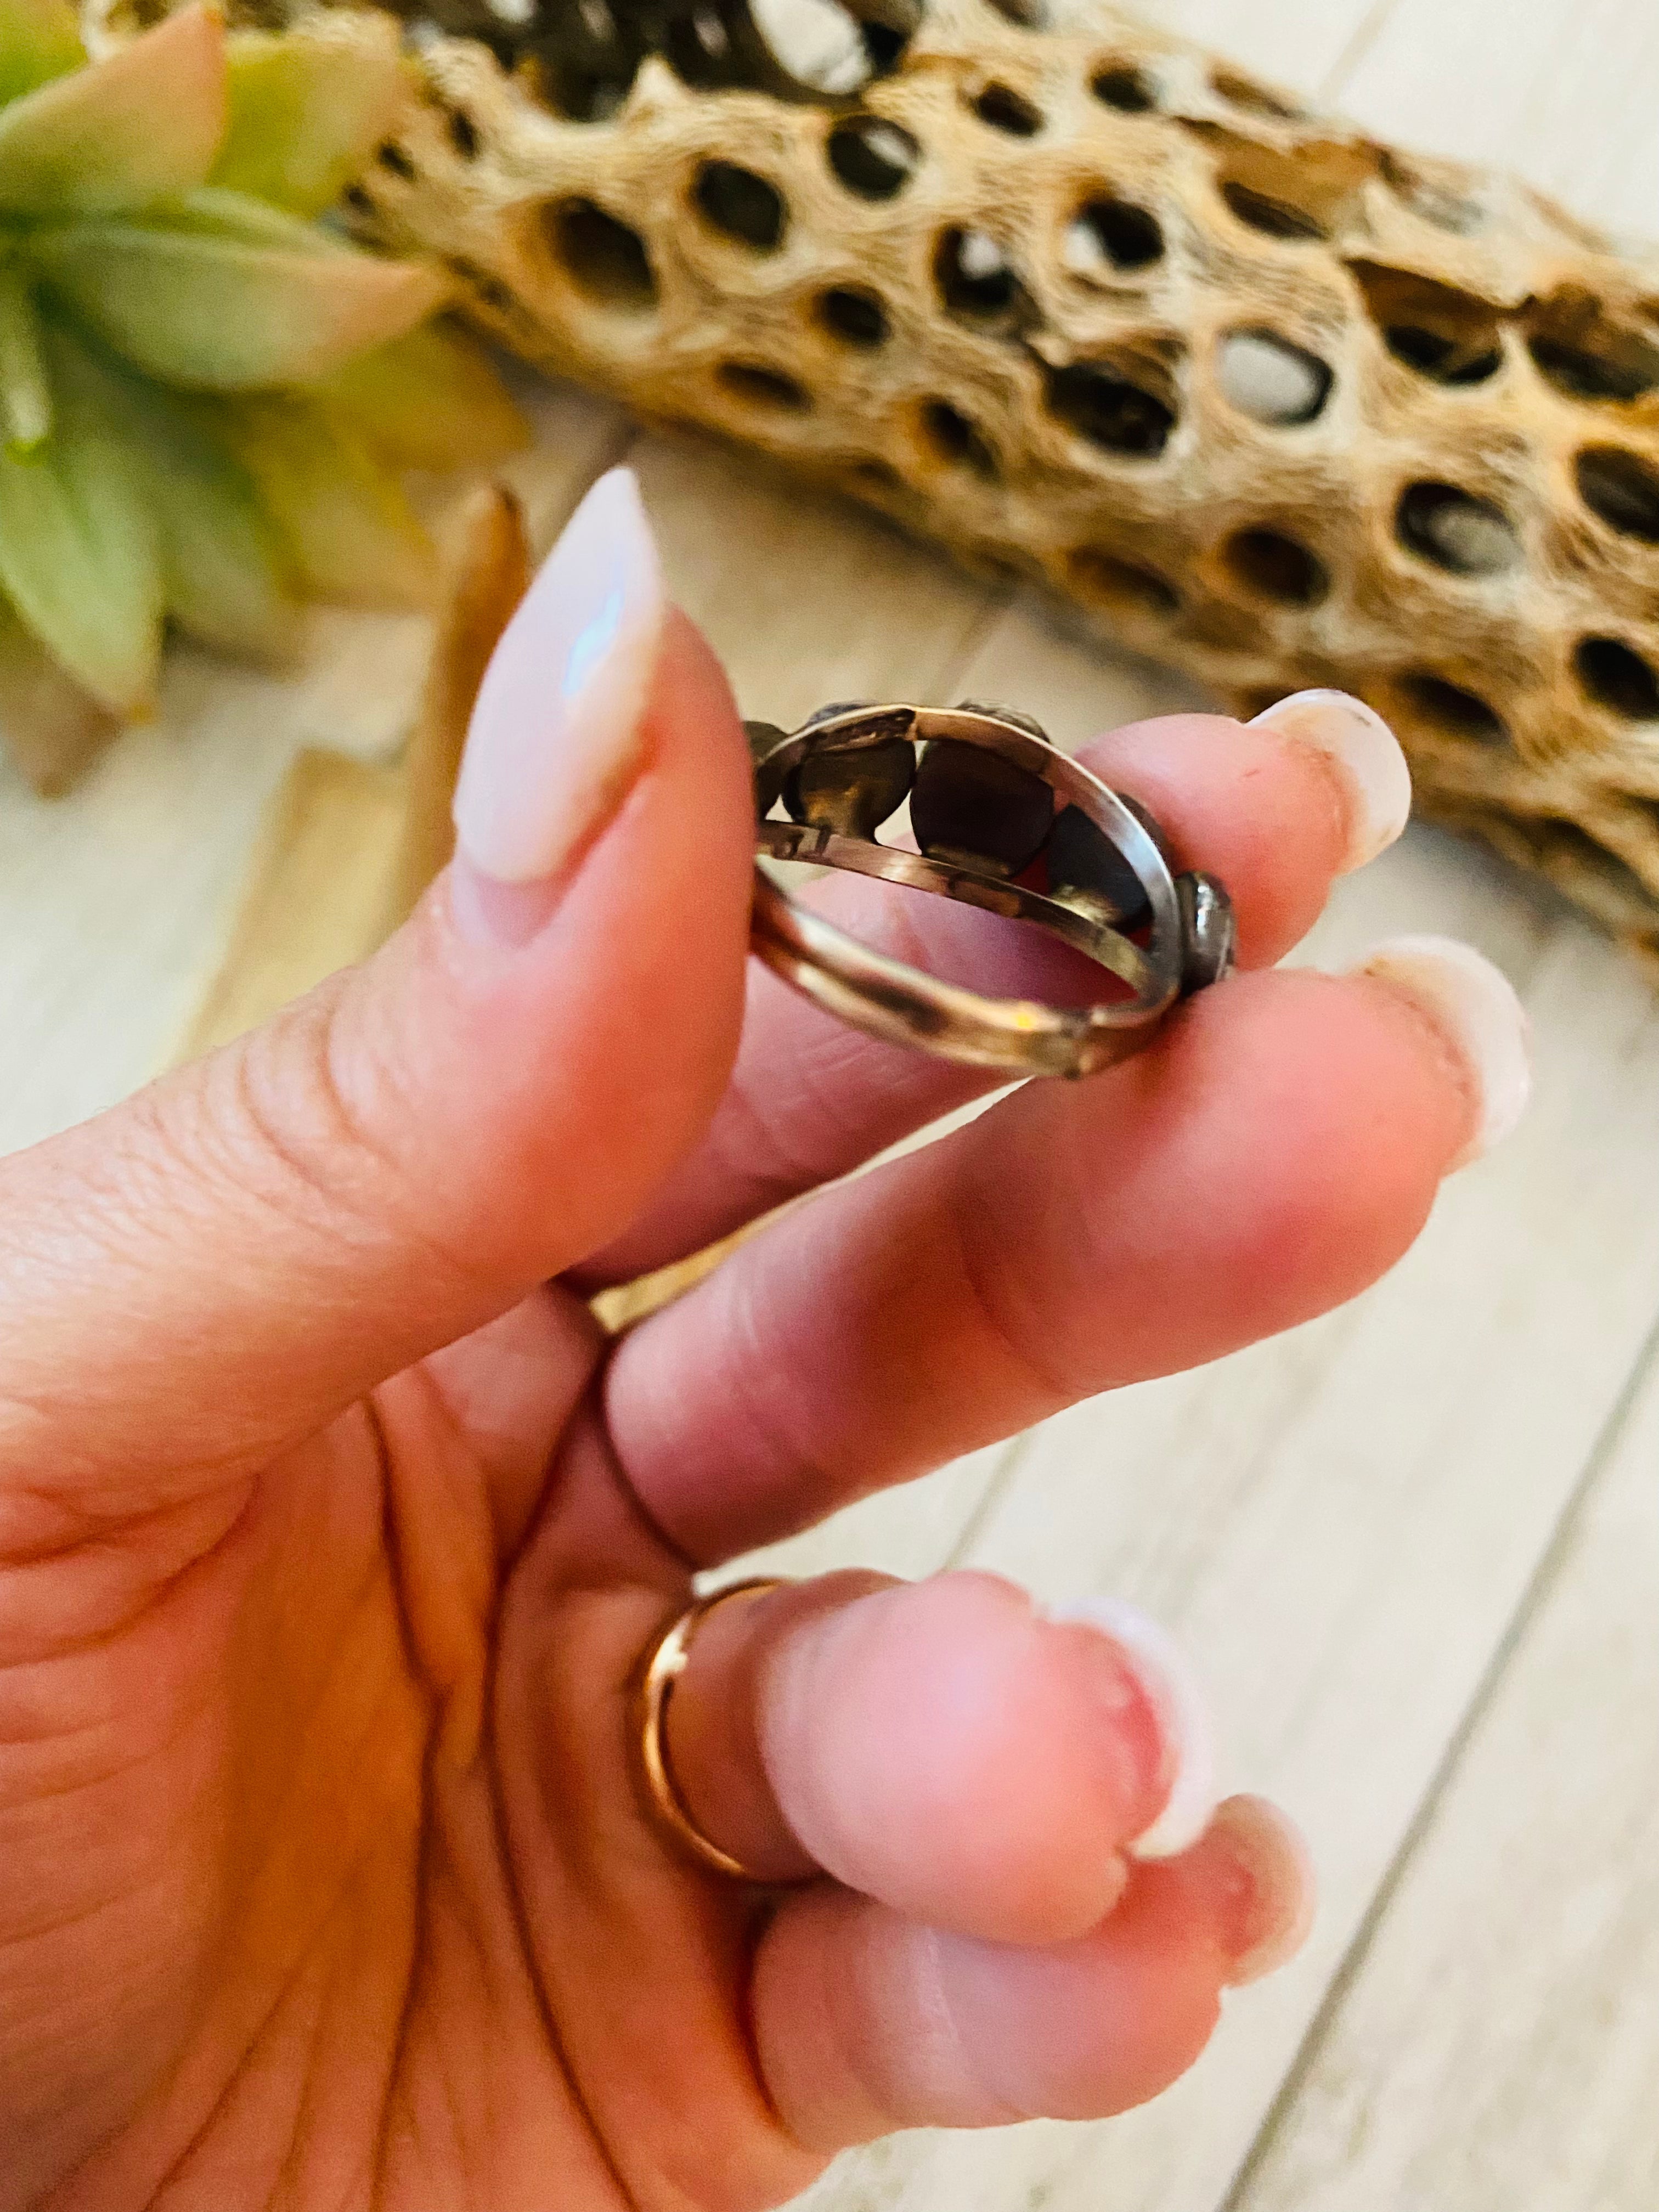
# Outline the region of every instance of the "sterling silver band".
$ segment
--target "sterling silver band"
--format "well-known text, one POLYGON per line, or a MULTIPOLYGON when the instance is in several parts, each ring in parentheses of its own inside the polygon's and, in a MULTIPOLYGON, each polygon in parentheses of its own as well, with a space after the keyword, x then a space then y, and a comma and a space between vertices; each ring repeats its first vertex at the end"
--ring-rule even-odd
POLYGON ((872 1035, 1008 1074, 1084 1076, 1139 1050, 1178 1000, 1221 978, 1232 964, 1233 916, 1224 889, 1211 877, 1173 873, 1155 823, 1051 743, 1037 724, 1013 710, 967 702, 951 710, 896 705, 829 707, 790 735, 760 723, 747 725, 754 761, 758 857, 812 863, 878 878, 1035 924, 1092 959, 1126 988, 1113 1002, 1074 1007, 992 997, 935 978, 869 948, 793 902, 757 864, 751 940, 757 957, 820 1006, 872 1035), (880 842, 876 832, 909 801, 918 851, 880 842))

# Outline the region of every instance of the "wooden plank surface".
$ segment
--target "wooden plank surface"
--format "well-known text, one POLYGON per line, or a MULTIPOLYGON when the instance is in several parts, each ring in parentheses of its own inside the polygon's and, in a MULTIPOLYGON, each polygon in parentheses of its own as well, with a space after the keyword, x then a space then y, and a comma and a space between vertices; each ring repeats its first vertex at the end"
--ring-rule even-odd
POLYGON ((1355 1981, 1237 2204, 1237 2212, 1376 2212, 1382 2207, 1453 2208, 1467 2212, 1644 2212, 1659 2200, 1659 1372, 1651 1371, 1547 1569, 1463 1754, 1403 1868, 1355 1981))
MULTIPOLYGON (((1310 1828, 1327 1899, 1311 1949, 1290 1975, 1241 1997, 1199 2074, 1148 2112, 1100 2129, 1027 2128, 987 2138, 910 2137, 844 2160, 810 2197, 816 2212, 1322 2212, 1629 2207, 1651 2202, 1657 2128, 1641 2098, 1655 2062, 1653 1510, 1637 1470, 1659 1438, 1659 1385, 1649 1389, 1577 1534, 1560 1535, 1659 1316, 1659 1026, 1646 987, 1555 904, 1448 840, 1417 832, 1343 894, 1306 955, 1334 963, 1390 930, 1444 927, 1481 944, 1523 988, 1540 1042, 1539 1105, 1514 1145, 1448 1188, 1425 1242, 1391 1280, 1347 1313, 1200 1375, 1117 1395, 851 1514, 770 1556, 796 1572, 855 1559, 921 1573, 955 1558, 998 1566, 1052 1594, 1109 1588, 1139 1597, 1182 1631, 1212 1680, 1235 1778, 1279 1790, 1310 1828)), ((177 662, 160 722, 124 740, 76 798, 50 811, 0 789, 0 1144, 17 1144, 131 1086, 161 1058, 220 950, 260 813, 300 744, 325 738, 382 759, 406 726, 424 642, 416 628, 340 623, 297 684, 177 662)), ((633 447, 676 592, 713 634, 746 711, 787 722, 833 696, 1000 695, 1042 714, 1063 739, 1186 699, 1175 678, 1081 644, 1036 602, 974 583, 889 531, 708 447, 651 434, 633 447)), ((1158 0, 1156 17, 1410 143, 1510 161, 1603 220, 1659 228, 1659 33, 1643 0, 1158 0)), ((625 435, 610 410, 549 393, 541 446, 521 473, 541 540, 625 435)))

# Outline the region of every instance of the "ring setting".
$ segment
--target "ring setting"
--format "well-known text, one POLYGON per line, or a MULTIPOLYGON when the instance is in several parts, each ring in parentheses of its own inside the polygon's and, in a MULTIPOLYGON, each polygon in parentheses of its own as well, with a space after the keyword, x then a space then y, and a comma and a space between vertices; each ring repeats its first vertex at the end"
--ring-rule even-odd
POLYGON ((1054 744, 1036 721, 1014 709, 968 702, 948 710, 902 704, 826 706, 792 733, 757 721, 746 724, 754 767, 757 860, 751 944, 760 959, 817 1004, 873 1036, 1012 1075, 1081 1077, 1142 1048, 1177 1002, 1224 978, 1233 964, 1234 921, 1227 891, 1212 875, 1175 870, 1158 823, 1054 744), (918 889, 1038 927, 1089 957, 1114 979, 1115 996, 1097 1004, 1060 1007, 1034 1000, 995 998, 942 981, 866 946, 790 898, 758 862, 805 861, 918 889), (907 808, 916 850, 885 841, 878 834, 907 808))

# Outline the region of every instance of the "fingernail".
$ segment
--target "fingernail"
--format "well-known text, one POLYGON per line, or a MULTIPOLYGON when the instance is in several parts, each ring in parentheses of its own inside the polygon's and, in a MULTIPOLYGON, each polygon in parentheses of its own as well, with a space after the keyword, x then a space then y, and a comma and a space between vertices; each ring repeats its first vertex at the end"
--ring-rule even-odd
POLYGON ((1376 948, 1352 971, 1374 979, 1407 999, 1430 1022, 1457 1061, 1471 1094, 1469 1135, 1446 1170, 1448 1174, 1485 1155, 1510 1133, 1522 1117, 1530 1095, 1532 1077, 1528 1019, 1511 985, 1498 969, 1472 948, 1455 939, 1424 935, 1395 939, 1376 948))
POLYGON ((1243 1986, 1276 1972, 1301 1949, 1312 1928, 1316 1905, 1316 1891, 1310 1856, 1298 1828, 1276 1807, 1258 1796, 1237 1795, 1218 1808, 1206 1842, 1225 1863, 1218 1901, 1219 1937, 1229 1962, 1227 1986, 1243 1986))
POLYGON ((1342 793, 1347 836, 1341 870, 1348 873, 1370 862, 1397 839, 1407 823, 1412 801, 1411 774, 1404 753, 1389 725, 1364 702, 1335 690, 1310 690, 1283 699, 1255 718, 1253 726, 1266 726, 1317 754, 1328 767, 1342 793))
MULTIPOLYGON (((492 887, 553 884, 617 811, 641 762, 643 719, 662 633, 666 603, 657 550, 632 472, 618 468, 598 480, 576 510, 506 630, 487 670, 474 710, 453 803, 459 855, 492 887)), ((484 899, 474 913, 491 931, 515 902, 484 899)))
POLYGON ((1172 1638, 1161 1626, 1124 1600, 1093 1595, 1049 1612, 1051 1620, 1086 1625, 1106 1635, 1125 1655, 1158 1718, 1163 1759, 1158 1790, 1161 1808, 1154 1820, 1128 1844, 1129 1855, 1140 1861, 1170 1857, 1188 1848, 1207 1827, 1216 1803, 1216 1760, 1206 1701, 1194 1674, 1172 1638))

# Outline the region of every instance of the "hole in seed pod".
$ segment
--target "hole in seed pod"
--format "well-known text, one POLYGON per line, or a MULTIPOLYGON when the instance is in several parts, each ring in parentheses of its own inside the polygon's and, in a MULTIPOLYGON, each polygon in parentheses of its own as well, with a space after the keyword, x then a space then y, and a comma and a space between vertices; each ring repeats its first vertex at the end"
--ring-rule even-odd
POLYGON ((852 288, 836 287, 821 294, 817 304, 818 318, 825 329, 848 344, 863 349, 876 349, 885 343, 891 330, 884 302, 874 293, 852 288))
POLYGON ((1048 28, 1051 20, 1046 0, 990 0, 990 4, 997 14, 1022 28, 1038 30, 1048 28))
POLYGON ((826 144, 832 171, 848 189, 862 198, 879 202, 895 198, 908 182, 921 161, 921 144, 908 131, 882 118, 868 116, 848 119, 832 131, 826 144))
POLYGON ((1397 687, 1405 707, 1431 732, 1486 744, 1500 744, 1508 734, 1503 719, 1479 696, 1435 674, 1419 672, 1406 675, 1397 687))
POLYGON ((467 161, 476 158, 480 149, 480 136, 477 126, 469 114, 460 108, 451 108, 447 117, 447 128, 452 144, 459 156, 467 161))
POLYGON ((1158 262, 1166 252, 1164 234, 1156 218, 1144 208, 1115 198, 1093 199, 1080 209, 1063 234, 1061 251, 1063 264, 1070 273, 1086 278, 1099 274, 1139 270, 1158 262))
POLYGON ((781 243, 787 223, 787 210, 782 196, 768 179, 740 166, 723 161, 709 161, 700 167, 692 196, 701 214, 714 228, 763 252, 774 252, 781 243))
POLYGON ((1465 386, 1486 382, 1503 368, 1500 316, 1488 301, 1415 273, 1357 259, 1347 264, 1360 288, 1366 310, 1393 356, 1429 379, 1445 385, 1465 386))
POLYGON ((720 364, 716 373, 719 383, 727 392, 748 404, 772 411, 802 413, 810 410, 811 400, 805 388, 787 374, 762 364, 728 362, 720 364))
POLYGON ((1227 205, 1239 221, 1253 229, 1280 240, 1297 241, 1323 240, 1330 235, 1326 226, 1316 215, 1290 201, 1270 195, 1236 179, 1227 179, 1220 187, 1227 205))
POLYGON ((1514 526, 1498 506, 1443 483, 1419 482, 1406 488, 1396 508, 1395 526, 1400 542, 1410 551, 1448 572, 1468 576, 1495 575, 1515 567, 1521 558, 1521 545, 1514 526))
POLYGON ((872 492, 889 495, 903 491, 907 489, 900 474, 890 463, 877 458, 860 458, 851 462, 847 472, 849 478, 859 487, 872 492))
POLYGON ((993 752, 957 740, 934 739, 922 751, 911 794, 911 825, 920 848, 930 856, 980 863, 998 873, 1018 874, 1042 847, 1054 818, 1054 794, 1045 781, 993 752))
POLYGON ((1328 595, 1332 579, 1324 563, 1309 547, 1285 533, 1266 528, 1254 528, 1237 532, 1222 548, 1223 562, 1236 582, 1256 598, 1281 605, 1305 608, 1316 606, 1328 595))
POLYGON ((1529 340, 1530 356, 1548 381, 1569 397, 1595 401, 1632 401, 1659 387, 1659 352, 1632 337, 1629 351, 1621 358, 1592 353, 1541 335, 1529 340))
POLYGON ((413 181, 416 175, 416 165, 405 150, 394 142, 386 142, 378 149, 376 158, 380 165, 393 174, 406 181, 413 181))
POLYGON ((1613 447, 1595 447, 1583 450, 1577 458, 1576 471, 1579 492, 1590 510, 1618 533, 1659 544, 1659 474, 1651 463, 1626 450, 1613 447))
POLYGON ((1607 636, 1583 640, 1573 658, 1579 681, 1589 698, 1623 719, 1640 722, 1659 721, 1659 678, 1647 661, 1620 641, 1607 636))
POLYGON ((978 94, 970 103, 973 112, 986 125, 1005 133, 1021 137, 1033 137, 1042 129, 1043 118, 1039 110, 1013 88, 1000 82, 993 82, 978 94))
POLYGON ((1178 611, 1181 597, 1174 586, 1162 574, 1143 564, 1095 547, 1084 547, 1073 551, 1067 565, 1073 583, 1080 592, 1114 610, 1144 612, 1166 617, 1178 611))
POLYGON ((934 278, 945 306, 954 314, 977 322, 1007 317, 1022 319, 1030 313, 1031 302, 1004 247, 983 231, 953 228, 943 234, 934 256, 934 278))
POLYGON ((1094 445, 1120 455, 1152 459, 1163 453, 1176 420, 1174 407, 1107 364, 1083 362, 1056 368, 1045 366, 1048 407, 1058 419, 1094 445))
POLYGON ((1292 244, 1328 239, 1339 234, 1353 220, 1373 170, 1374 156, 1360 144, 1332 139, 1307 142, 1293 150, 1275 148, 1238 135, 1220 125, 1193 125, 1194 135, 1218 149, 1216 182, 1225 204, 1238 222, 1258 233, 1292 244))
POLYGON ((921 416, 923 430, 932 447, 941 459, 952 465, 965 466, 988 480, 994 479, 1000 471, 995 453, 974 422, 948 401, 935 398, 924 403, 921 416))
POLYGON ((1442 333, 1410 325, 1394 325, 1383 329, 1383 340, 1395 357, 1428 378, 1449 386, 1466 386, 1486 382, 1500 370, 1504 363, 1501 349, 1494 347, 1466 357, 1455 342, 1442 333))
POLYGON ((371 194, 360 185, 354 184, 347 188, 342 196, 344 204, 358 216, 369 216, 377 213, 376 204, 371 194))
MULTIPOLYGON (((755 30, 777 64, 798 84, 822 95, 844 99, 866 84, 873 73, 874 58, 851 14, 834 0, 750 0, 746 12, 753 22, 747 43, 752 45, 755 30)), ((723 44, 708 50, 717 61, 723 61, 735 42, 715 5, 703 0, 692 20, 702 19, 707 30, 717 33, 723 44)), ((734 75, 729 64, 718 76, 709 72, 709 82, 732 82, 734 75)), ((741 25, 745 10, 740 7, 732 9, 735 23, 741 25)), ((739 27, 737 42, 744 43, 739 27)))
POLYGON ((1128 63, 1113 63, 1098 69, 1091 79, 1090 89, 1096 99, 1121 113, 1143 113, 1154 110, 1158 104, 1157 88, 1152 80, 1141 68, 1128 63))
POLYGON ((657 297, 657 283, 644 240, 638 233, 587 198, 572 198, 554 205, 544 218, 553 250, 578 287, 591 297, 612 306, 638 309, 652 305, 657 297))
POLYGON ((1536 304, 1528 317, 1528 346, 1533 362, 1551 386, 1569 398, 1584 401, 1629 403, 1659 387, 1659 350, 1650 336, 1609 314, 1597 295, 1582 286, 1568 285, 1536 304))
POLYGON ((1322 359, 1268 331, 1249 330, 1231 332, 1222 342, 1218 363, 1219 381, 1225 398, 1238 411, 1271 427, 1297 427, 1316 420, 1323 411, 1334 386, 1334 373, 1322 359))
POLYGON ((1266 118, 1291 121, 1303 119, 1307 112, 1303 106, 1282 94, 1237 71, 1218 67, 1211 72, 1211 87, 1220 99, 1243 112, 1266 118))

